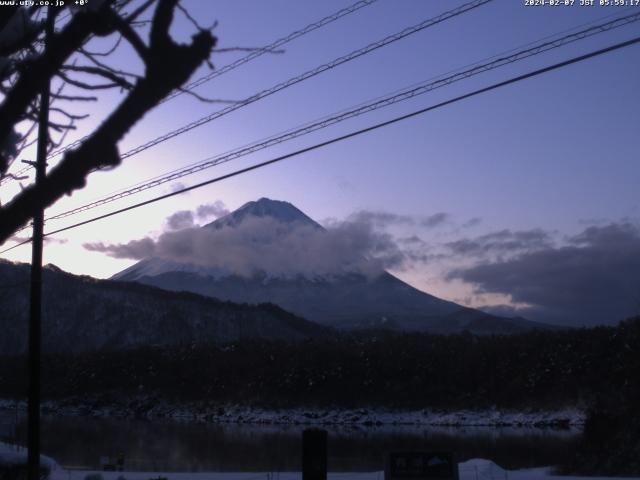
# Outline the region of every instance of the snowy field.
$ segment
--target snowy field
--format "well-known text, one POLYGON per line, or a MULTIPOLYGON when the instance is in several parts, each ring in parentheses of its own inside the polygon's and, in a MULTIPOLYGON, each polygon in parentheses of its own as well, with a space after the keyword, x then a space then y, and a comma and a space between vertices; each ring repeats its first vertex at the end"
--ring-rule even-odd
MULTIPOLYGON (((51 480, 85 480, 88 475, 100 476, 104 480, 154 480, 160 477, 171 480, 301 480, 302 476, 300 472, 209 472, 191 473, 159 472, 111 472, 76 470, 67 470, 56 463, 53 459, 42 456, 42 463, 51 466, 51 480)), ((505 470, 491 461, 483 459, 473 459, 459 464, 459 472, 460 480, 531 480, 536 479, 555 480, 603 480, 612 479, 617 477, 594 477, 560 476, 553 475, 550 468, 541 468, 518 470, 505 470)), ((16 446, 0 443, 0 465, 26 463, 26 453, 24 449, 17 450, 16 446)), ((351 473, 331 472, 327 477, 331 480, 384 480, 384 472, 351 473)), ((630 477, 624 477, 628 480, 634 480, 630 477)), ((634 479, 640 480, 640 476, 634 479)))
MULTIPOLYGON (((153 480, 162 477, 173 480, 302 480, 301 472, 271 473, 267 472, 261 473, 252 472, 244 473, 223 473, 215 472, 193 473, 126 472, 98 472, 76 471, 69 472, 59 469, 52 474, 52 480, 85 480, 86 475, 93 473, 102 475, 104 480, 118 480, 121 476, 129 480, 153 480)), ((459 465, 459 480, 532 480, 536 479, 553 480, 610 480, 616 477, 595 477, 557 476, 550 474, 549 468, 541 468, 511 471, 502 469, 491 461, 482 459, 472 459, 459 465)), ((384 480, 384 472, 350 473, 333 472, 328 474, 328 480, 384 480)), ((635 480, 630 477, 624 477, 628 480, 635 480)))

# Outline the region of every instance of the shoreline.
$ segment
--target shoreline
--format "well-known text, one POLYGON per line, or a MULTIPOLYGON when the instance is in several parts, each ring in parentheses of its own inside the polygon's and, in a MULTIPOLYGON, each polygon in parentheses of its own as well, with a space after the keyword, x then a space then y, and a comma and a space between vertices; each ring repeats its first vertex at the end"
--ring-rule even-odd
MULTIPOLYGON (((275 409, 237 405, 185 404, 177 405, 146 398, 137 398, 128 402, 114 403, 91 401, 79 401, 75 399, 42 402, 42 414, 59 417, 128 418, 154 420, 172 419, 176 420, 220 424, 291 425, 325 426, 334 425, 347 425, 371 427, 388 425, 397 426, 482 427, 513 427, 567 429, 583 428, 586 413, 578 408, 547 410, 468 409, 447 411, 434 409, 398 410, 383 408, 297 408, 275 409)), ((26 402, 0 399, 0 413, 26 412, 26 402)))

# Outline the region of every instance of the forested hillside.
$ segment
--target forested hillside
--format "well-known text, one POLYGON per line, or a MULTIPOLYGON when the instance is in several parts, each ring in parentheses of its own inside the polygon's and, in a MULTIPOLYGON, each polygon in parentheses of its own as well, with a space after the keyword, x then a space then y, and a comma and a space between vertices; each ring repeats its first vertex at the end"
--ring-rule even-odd
MULTIPOLYGON (((424 334, 395 334, 387 332, 367 332, 292 343, 276 341, 247 341, 218 345, 197 344, 95 353, 49 355, 44 362, 44 397, 55 399, 70 397, 125 399, 142 393, 173 402, 193 402, 236 403, 276 407, 299 406, 380 406, 400 408, 553 408, 567 406, 587 406, 602 396, 626 398, 637 393, 640 374, 640 318, 623 322, 620 326, 560 331, 538 331, 517 335, 488 337, 463 334, 444 336, 424 334)), ((21 396, 25 391, 26 365, 22 357, 2 357, 0 361, 0 397, 21 396)))
MULTIPOLYGON (((242 339, 261 338, 295 341, 312 336, 316 337, 328 334, 329 329, 304 320, 272 304, 250 305, 227 302, 186 292, 171 292, 140 284, 96 279, 88 276, 75 276, 50 265, 43 271, 43 322, 42 331, 43 349, 47 352, 79 352, 106 349, 126 349, 149 345, 167 346, 179 344, 208 343, 224 344, 242 339)), ((29 265, 0 261, 0 315, 0 353, 18 354, 26 351, 29 304, 29 265)))

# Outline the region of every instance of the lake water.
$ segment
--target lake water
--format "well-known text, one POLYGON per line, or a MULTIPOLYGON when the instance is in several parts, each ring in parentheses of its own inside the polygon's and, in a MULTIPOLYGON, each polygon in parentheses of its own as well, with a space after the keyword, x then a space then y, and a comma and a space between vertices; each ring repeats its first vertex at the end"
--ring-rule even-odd
MULTIPOLYGON (((42 451, 64 466, 92 468, 100 468, 100 457, 125 455, 127 469, 153 471, 300 471, 302 426, 221 425, 170 421, 149 421, 118 419, 101 419, 82 417, 44 417, 42 428, 42 451)), ((329 471, 374 471, 383 469, 385 453, 391 451, 425 450, 454 451, 460 462, 474 457, 490 459, 505 468, 514 469, 558 464, 571 455, 580 438, 580 431, 527 428, 455 427, 450 428, 405 426, 357 427, 328 427, 329 471)), ((23 439, 26 432, 26 426, 23 419, 18 426, 17 435, 23 439)))

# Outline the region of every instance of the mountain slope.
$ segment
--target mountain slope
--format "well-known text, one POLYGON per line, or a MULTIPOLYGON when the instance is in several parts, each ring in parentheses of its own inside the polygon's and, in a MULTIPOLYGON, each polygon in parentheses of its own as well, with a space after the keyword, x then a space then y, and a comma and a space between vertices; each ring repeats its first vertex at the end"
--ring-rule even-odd
MULTIPOLYGON (((274 305, 266 304, 254 306, 234 304, 190 293, 169 292, 145 285, 97 279, 69 274, 53 266, 44 268, 43 291, 43 349, 50 352, 83 351, 100 349, 127 348, 143 345, 163 345, 207 342, 226 343, 245 338, 260 338, 294 340, 327 335, 328 330, 289 313, 274 305)), ((29 265, 0 261, 0 294, 0 353, 18 353, 26 351, 29 277, 29 265)))
MULTIPOLYGON (((535 328, 544 328, 541 324, 491 315, 444 300, 418 290, 386 272, 373 276, 355 272, 338 272, 334 274, 273 276, 269 271, 257 271, 252 275, 238 275, 195 262, 184 263, 157 257, 143 260, 115 275, 113 279, 139 282, 174 291, 190 291, 231 301, 253 303, 270 302, 314 322, 343 329, 366 328, 388 328, 397 330, 424 331, 447 333, 465 330, 480 334, 521 332, 535 328)), ((248 203, 230 214, 202 227, 207 231, 241 232, 245 225, 256 219, 271 219, 288 233, 300 227, 324 232, 322 227, 290 203, 263 198, 257 201, 248 203)), ((259 236, 251 239, 268 255, 270 238, 261 244, 259 236)), ((220 256, 224 257, 226 251, 219 251, 220 256)), ((257 235, 254 228, 249 234, 257 235)))

